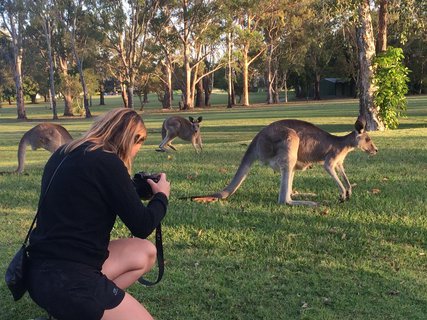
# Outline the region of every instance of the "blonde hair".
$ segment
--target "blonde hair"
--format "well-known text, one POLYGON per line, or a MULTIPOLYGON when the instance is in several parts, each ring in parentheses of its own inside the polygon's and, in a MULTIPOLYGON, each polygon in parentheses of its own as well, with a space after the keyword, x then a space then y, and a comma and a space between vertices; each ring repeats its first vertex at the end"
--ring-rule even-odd
POLYGON ((134 110, 126 108, 117 108, 110 111, 96 119, 89 130, 80 138, 72 141, 65 146, 64 151, 67 154, 88 141, 92 144, 85 150, 92 151, 101 148, 105 151, 116 154, 124 163, 130 174, 132 167, 131 149, 137 143, 141 143, 146 139, 147 133, 145 126, 141 117, 134 110))

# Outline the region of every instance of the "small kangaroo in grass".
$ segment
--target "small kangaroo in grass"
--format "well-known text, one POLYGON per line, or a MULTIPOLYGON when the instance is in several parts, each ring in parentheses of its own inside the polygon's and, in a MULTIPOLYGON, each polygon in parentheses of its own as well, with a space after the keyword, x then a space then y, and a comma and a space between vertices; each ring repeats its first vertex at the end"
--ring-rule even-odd
POLYGON ((18 152, 18 167, 15 172, 18 173, 22 173, 24 169, 24 164, 26 152, 26 146, 31 145, 33 151, 39 148, 43 148, 48 151, 52 153, 56 151, 60 146, 72 140, 72 137, 66 129, 60 125, 52 123, 42 123, 37 125, 25 133, 21 139, 19 143, 18 152))
POLYGON ((168 118, 163 122, 162 129, 162 141, 157 151, 166 151, 164 146, 168 146, 172 149, 176 151, 176 148, 171 144, 173 139, 178 137, 186 141, 191 141, 192 144, 197 153, 202 150, 202 141, 200 129, 200 124, 202 121, 202 116, 198 117, 196 120, 190 116, 188 120, 180 116, 173 116, 168 118))
POLYGON ((329 173, 336 183, 340 191, 340 200, 344 201, 350 198, 352 191, 351 185, 345 173, 343 162, 350 151, 358 148, 372 155, 376 154, 378 150, 365 130, 366 121, 360 115, 355 124, 355 130, 345 136, 335 136, 308 122, 297 120, 281 120, 272 123, 260 131, 251 142, 232 181, 221 191, 210 196, 195 196, 190 198, 194 201, 208 202, 227 198, 235 192, 246 178, 253 161, 258 160, 276 170, 281 172, 281 181, 278 202, 293 205, 303 205, 314 206, 318 203, 311 201, 299 201, 291 199, 293 178, 296 170, 305 170, 314 163, 323 163, 324 169, 329 173), (340 180, 335 169, 342 175, 344 185, 340 180))

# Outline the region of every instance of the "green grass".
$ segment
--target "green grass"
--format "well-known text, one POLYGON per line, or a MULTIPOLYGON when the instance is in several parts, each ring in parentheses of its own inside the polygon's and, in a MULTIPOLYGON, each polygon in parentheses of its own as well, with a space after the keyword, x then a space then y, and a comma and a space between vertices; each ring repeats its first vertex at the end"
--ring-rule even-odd
MULTIPOLYGON (((146 107, 142 115, 149 130, 148 140, 136 159, 135 170, 164 171, 172 183, 170 207, 163 224, 166 267, 164 278, 159 285, 149 289, 136 284, 128 290, 158 319, 376 319, 425 319, 427 312, 427 101, 425 97, 409 97, 408 116, 397 130, 371 133, 380 152, 371 158, 357 150, 346 159, 346 170, 350 180, 355 185, 352 199, 345 203, 338 202, 338 189, 320 165, 296 175, 294 185, 298 191, 316 193, 321 206, 314 208, 277 205, 279 175, 266 167, 254 165, 242 186, 229 200, 210 204, 200 204, 178 199, 185 196, 204 194, 222 189, 233 176, 248 143, 261 128, 275 120, 285 118, 297 118, 310 121, 330 132, 340 135, 348 133, 352 128, 358 109, 357 100, 340 100, 315 102, 298 102, 277 106, 255 105, 248 108, 238 107, 228 110, 223 105, 188 113, 184 115, 203 115, 202 129, 205 150, 197 156, 189 143, 176 140, 177 152, 165 154, 154 151, 160 141, 160 130, 162 119, 178 111, 162 112, 154 101, 146 107)), ((40 177, 49 153, 43 150, 27 151, 26 175, 0 175, 0 274, 4 274, 5 268, 24 237, 35 212, 40 188, 40 177)), ((18 142, 24 132, 43 119, 51 119, 50 111, 41 104, 26 107, 30 122, 16 122, 16 108, 3 105, 0 111, 0 171, 13 171, 17 165, 16 155, 18 142)), ((17 303, 13 302, 4 282, 0 281, 0 319, 31 319, 44 314, 27 295, 17 303)), ((59 120, 75 137, 87 129, 92 121, 76 117, 59 120)), ((109 97, 106 107, 93 106, 92 111, 96 115, 121 104, 117 97, 109 97)), ((113 232, 113 237, 126 236, 130 233, 118 222, 113 232)))

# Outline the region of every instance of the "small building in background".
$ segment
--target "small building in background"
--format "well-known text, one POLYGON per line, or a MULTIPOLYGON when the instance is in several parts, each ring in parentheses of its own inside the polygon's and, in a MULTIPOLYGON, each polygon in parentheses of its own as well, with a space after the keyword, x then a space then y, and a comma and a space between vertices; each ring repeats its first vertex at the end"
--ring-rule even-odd
POLYGON ((351 98, 355 97, 356 93, 356 86, 355 82, 348 78, 324 78, 320 80, 320 96, 323 98, 346 98, 351 97, 351 98))

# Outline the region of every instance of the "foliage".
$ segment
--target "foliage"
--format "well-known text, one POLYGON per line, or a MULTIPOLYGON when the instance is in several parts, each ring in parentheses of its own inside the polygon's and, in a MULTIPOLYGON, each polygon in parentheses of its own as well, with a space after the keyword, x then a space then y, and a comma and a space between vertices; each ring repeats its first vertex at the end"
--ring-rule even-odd
POLYGON ((387 51, 378 55, 374 61, 374 66, 375 72, 373 81, 377 88, 374 98, 374 103, 377 108, 379 108, 379 114, 383 121, 386 128, 394 129, 398 127, 399 122, 399 118, 405 116, 406 106, 407 103, 405 95, 408 91, 408 85, 407 87, 409 69, 403 65, 402 61, 404 60, 403 50, 400 48, 395 48, 390 46, 387 51))
POLYGON ((29 96, 32 97, 36 96, 39 91, 39 84, 31 77, 27 76, 23 78, 23 85, 24 93, 29 96))

